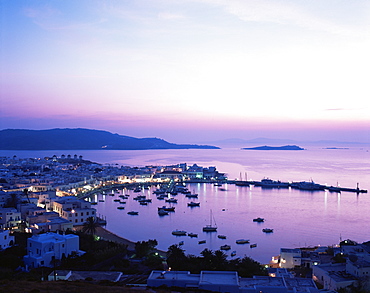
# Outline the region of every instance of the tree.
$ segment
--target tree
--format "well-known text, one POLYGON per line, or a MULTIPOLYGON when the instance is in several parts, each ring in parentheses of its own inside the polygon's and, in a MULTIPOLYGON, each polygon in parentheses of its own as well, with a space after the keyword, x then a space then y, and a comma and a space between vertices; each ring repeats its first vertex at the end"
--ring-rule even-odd
POLYGON ((140 258, 143 257, 145 257, 149 255, 154 253, 155 248, 158 244, 157 240, 153 239, 155 240, 141 241, 137 241, 139 242, 135 243, 135 248, 136 256, 140 258))
POLYGON ((100 224, 96 218, 92 217, 88 217, 86 222, 83 225, 82 232, 88 234, 94 235, 96 232, 98 227, 100 227, 100 224))
POLYGON ((185 254, 185 252, 178 244, 174 244, 169 247, 167 253, 167 262, 170 267, 175 270, 179 270, 183 269, 187 262, 187 258, 185 254))

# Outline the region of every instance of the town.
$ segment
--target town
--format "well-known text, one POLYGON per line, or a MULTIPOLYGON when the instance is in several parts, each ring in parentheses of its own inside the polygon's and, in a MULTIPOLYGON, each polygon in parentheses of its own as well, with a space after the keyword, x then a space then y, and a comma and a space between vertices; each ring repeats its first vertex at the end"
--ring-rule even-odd
MULTIPOLYGON (((43 280, 106 280, 127 285, 146 286, 151 288, 164 287, 179 287, 220 292, 318 292, 322 290, 337 292, 356 292, 367 288, 370 269, 370 243, 360 244, 350 240, 344 240, 334 247, 320 246, 312 248, 281 248, 279 256, 274 256, 269 264, 261 265, 260 275, 244 276, 235 271, 213 270, 203 270, 196 273, 189 271, 180 266, 172 255, 156 251, 154 242, 136 243, 134 247, 122 246, 113 246, 116 250, 123 249, 126 260, 138 263, 138 259, 130 256, 142 256, 145 260, 152 252, 159 260, 146 274, 145 280, 138 285, 130 277, 130 269, 118 271, 81 271, 72 265, 74 260, 81 258, 88 253, 81 247, 82 230, 94 237, 96 225, 104 225, 105 219, 103 215, 99 215, 89 199, 94 193, 112 190, 118 187, 137 188, 144 188, 148 186, 171 186, 171 182, 195 182, 214 183, 232 182, 237 184, 242 182, 228 180, 226 175, 217 171, 216 167, 202 167, 195 164, 189 166, 185 163, 168 166, 129 167, 116 164, 100 164, 85 160, 80 155, 67 155, 37 158, 0 157, 0 260, 6 259, 6 255, 12 248, 21 246, 21 240, 25 246, 25 254, 19 256, 17 267, 7 266, 17 272, 27 273, 45 268, 50 273, 46 276, 42 276, 43 280), (146 253, 139 253, 142 247, 146 245, 146 253), (68 267, 66 259, 72 259, 68 267), (135 250, 130 255, 126 250, 135 250), (168 268, 172 261, 172 269, 168 268)), ((5 271, 6 262, 0 262, 0 268, 5 271)), ((179 247, 173 247, 178 253, 179 247)))

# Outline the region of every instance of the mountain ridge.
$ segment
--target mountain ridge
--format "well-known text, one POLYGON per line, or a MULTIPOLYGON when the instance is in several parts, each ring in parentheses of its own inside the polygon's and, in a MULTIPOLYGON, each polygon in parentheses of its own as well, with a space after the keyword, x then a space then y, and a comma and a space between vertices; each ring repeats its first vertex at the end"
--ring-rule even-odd
POLYGON ((171 143, 159 138, 137 138, 118 134, 102 130, 79 128, 55 128, 53 129, 40 130, 18 129, 8 129, 0 130, 0 150, 89 150, 96 150, 100 149, 117 150, 135 150, 158 149, 218 149, 218 147, 209 145, 183 144, 177 144, 171 143))

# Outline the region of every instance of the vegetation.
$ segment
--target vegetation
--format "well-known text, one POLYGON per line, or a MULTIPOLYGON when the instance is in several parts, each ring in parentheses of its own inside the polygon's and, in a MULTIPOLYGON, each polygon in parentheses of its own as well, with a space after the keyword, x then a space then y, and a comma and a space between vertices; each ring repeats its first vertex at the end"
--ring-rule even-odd
POLYGON ((248 257, 232 259, 233 260, 228 260, 226 254, 220 250, 212 251, 208 249, 204 249, 199 257, 191 255, 185 255, 185 251, 178 245, 173 245, 169 247, 167 254, 167 263, 169 267, 174 270, 182 270, 189 271, 193 273, 200 273, 200 271, 208 270, 233 271, 237 271, 240 277, 251 277, 254 275, 267 275, 267 272, 261 264, 248 257))
POLYGON ((96 231, 100 224, 97 218, 92 217, 88 217, 86 222, 83 225, 82 232, 85 233, 93 235, 96 234, 96 231))

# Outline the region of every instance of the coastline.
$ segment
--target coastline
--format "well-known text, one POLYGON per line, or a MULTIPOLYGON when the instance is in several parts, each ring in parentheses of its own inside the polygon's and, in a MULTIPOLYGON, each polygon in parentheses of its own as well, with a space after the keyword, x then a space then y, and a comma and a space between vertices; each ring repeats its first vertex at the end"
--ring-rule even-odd
MULTIPOLYGON (((131 241, 116 234, 111 232, 108 230, 100 226, 101 227, 97 227, 96 231, 96 235, 100 237, 101 239, 118 243, 125 245, 126 245, 128 250, 135 251, 135 242, 131 241)), ((166 252, 158 249, 155 249, 156 252, 163 257, 166 257, 166 252)))

